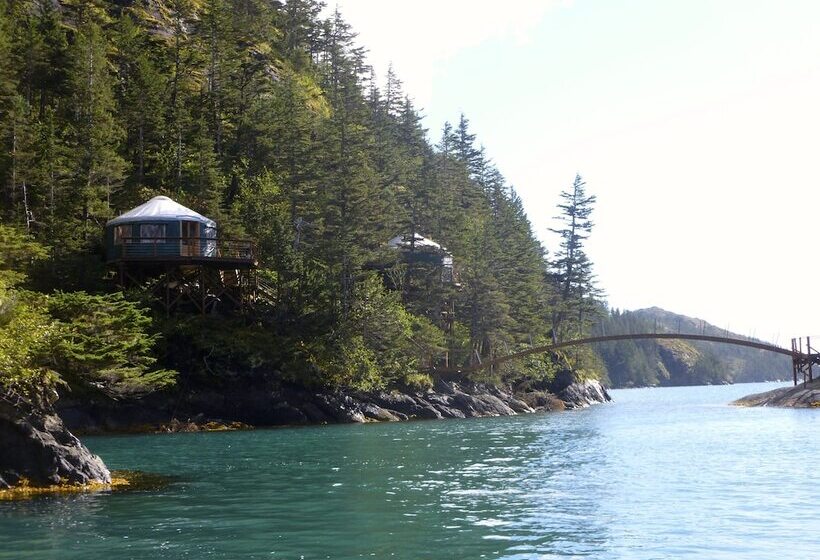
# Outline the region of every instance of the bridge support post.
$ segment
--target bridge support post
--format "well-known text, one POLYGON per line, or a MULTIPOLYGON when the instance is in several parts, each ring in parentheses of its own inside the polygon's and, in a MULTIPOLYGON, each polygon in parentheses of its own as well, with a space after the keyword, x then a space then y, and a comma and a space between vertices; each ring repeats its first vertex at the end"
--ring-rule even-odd
POLYGON ((795 387, 798 383, 798 379, 802 374, 802 382, 805 384, 813 381, 813 365, 820 365, 820 353, 815 352, 811 345, 810 337, 806 337, 806 348, 804 353, 802 338, 792 340, 793 381, 795 387))

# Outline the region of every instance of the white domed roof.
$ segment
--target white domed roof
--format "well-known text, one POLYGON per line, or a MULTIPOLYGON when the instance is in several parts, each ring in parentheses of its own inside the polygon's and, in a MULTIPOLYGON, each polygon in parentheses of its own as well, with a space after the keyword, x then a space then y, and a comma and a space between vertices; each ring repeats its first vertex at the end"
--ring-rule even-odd
POLYGON ((161 221, 178 221, 182 220, 195 221, 205 224, 209 227, 216 227, 216 223, 212 220, 180 204, 166 196, 156 196, 148 201, 107 222, 107 226, 127 223, 161 221))
MULTIPOLYGON (((417 249, 423 250, 447 252, 447 249, 436 242, 417 233, 414 233, 412 246, 417 249)), ((411 246, 411 238, 410 234, 402 234, 393 238, 388 241, 388 246, 395 249, 409 249, 411 246)))

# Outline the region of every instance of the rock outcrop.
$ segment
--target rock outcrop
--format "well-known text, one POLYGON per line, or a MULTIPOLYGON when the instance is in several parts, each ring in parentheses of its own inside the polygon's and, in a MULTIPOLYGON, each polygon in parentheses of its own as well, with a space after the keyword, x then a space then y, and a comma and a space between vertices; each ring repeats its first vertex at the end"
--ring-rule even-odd
POLYGON ((12 487, 23 483, 35 486, 66 485, 82 485, 94 482, 106 484, 111 482, 110 472, 100 458, 92 453, 72 434, 67 430, 62 421, 50 407, 34 407, 20 399, 0 399, 0 489, 12 487))
POLYGON ((731 404, 739 406, 762 406, 804 408, 820 407, 820 379, 811 382, 791 387, 784 387, 761 393, 749 395, 735 401, 731 404))
POLYGON ((602 403, 611 401, 611 397, 600 383, 596 380, 589 380, 572 383, 562 390, 558 392, 556 396, 566 404, 568 408, 582 408, 587 407, 593 404, 602 403))
POLYGON ((67 397, 58 403, 60 413, 70 427, 88 432, 133 431, 166 431, 171 422, 206 426, 210 422, 225 424, 236 422, 253 426, 299 425, 331 423, 354 423, 416 419, 468 418, 490 416, 507 416, 544 410, 559 410, 583 407, 609 401, 610 397, 597 381, 576 382, 570 377, 555 387, 517 393, 488 384, 439 380, 431 390, 379 391, 372 392, 344 391, 320 392, 294 386, 279 386, 271 384, 225 386, 220 388, 189 388, 184 395, 158 396, 146 399, 138 404, 73 402, 67 397))

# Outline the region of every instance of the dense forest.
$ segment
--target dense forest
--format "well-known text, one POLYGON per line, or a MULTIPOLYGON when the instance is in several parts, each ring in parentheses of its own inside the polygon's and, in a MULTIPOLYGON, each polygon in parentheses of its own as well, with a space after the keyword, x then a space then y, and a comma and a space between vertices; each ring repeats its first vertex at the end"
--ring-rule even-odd
MULTIPOLYGON (((354 33, 338 11, 327 16, 317 0, 122 0, 0 0, 0 382, 19 393, 53 385, 120 398, 172 384, 181 377, 266 375, 302 385, 367 389, 395 386, 425 387, 433 383, 425 369, 446 357, 450 364, 466 363, 586 332, 604 308, 583 244, 593 227, 589 217, 595 201, 577 176, 556 203, 560 244, 549 254, 536 238, 518 196, 484 151, 463 114, 436 134, 423 129, 422 116, 394 71, 377 80, 354 33), (161 193, 216 220, 222 236, 253 239, 259 246, 259 274, 273 289, 266 300, 244 315, 158 314, 145 292, 118 293, 105 268, 102 237, 105 221, 161 193), (431 263, 402 260, 386 243, 397 235, 422 235, 446 247, 454 260, 453 276, 446 281, 431 263)), ((559 368, 592 377, 605 375, 602 362, 589 348, 508 363, 481 378, 510 384, 524 379, 549 380, 559 368)))

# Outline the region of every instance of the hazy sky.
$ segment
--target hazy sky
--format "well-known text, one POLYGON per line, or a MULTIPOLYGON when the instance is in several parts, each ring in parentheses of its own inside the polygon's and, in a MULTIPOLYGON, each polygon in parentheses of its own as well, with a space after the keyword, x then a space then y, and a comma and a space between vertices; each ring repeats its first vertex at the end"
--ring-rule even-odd
POLYGON ((630 310, 655 305, 785 345, 792 336, 820 335, 820 298, 815 288, 820 276, 820 3, 815 0, 606 0, 481 2, 473 0, 329 0, 353 26, 381 76, 391 61, 409 93, 424 111, 431 138, 437 140, 444 120, 456 121, 463 111, 492 159, 521 195, 537 235, 551 251, 557 241, 548 231, 560 190, 568 188, 579 171, 598 200, 588 251, 611 306, 630 310))

